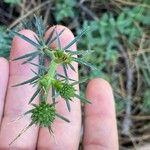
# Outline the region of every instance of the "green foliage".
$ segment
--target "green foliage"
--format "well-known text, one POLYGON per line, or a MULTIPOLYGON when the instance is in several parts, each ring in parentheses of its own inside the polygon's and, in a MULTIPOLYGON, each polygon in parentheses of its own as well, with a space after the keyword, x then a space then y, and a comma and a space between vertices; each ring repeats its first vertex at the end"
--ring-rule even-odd
POLYGON ((14 5, 18 4, 20 1, 21 0, 4 0, 4 2, 9 4, 14 5))
POLYGON ((143 107, 144 112, 149 113, 150 113, 150 89, 148 89, 144 92, 144 96, 143 107))
POLYGON ((125 103, 122 99, 123 98, 116 97, 116 104, 115 102, 116 106, 115 104, 116 110, 117 114, 118 113, 122 111, 124 109, 125 103))
POLYGON ((75 16, 74 8, 76 3, 76 0, 71 0, 73 1, 67 0, 56 0, 55 4, 56 2, 55 15, 57 21, 61 21, 69 17, 71 17, 71 18, 75 16))
MULTIPOLYGON (((63 48, 62 48, 59 37, 64 31, 64 29, 58 33, 59 32, 55 29, 59 26, 55 26, 47 39, 43 36, 45 35, 46 27, 43 22, 42 19, 35 16, 35 21, 33 24, 37 31, 37 37, 35 37, 36 41, 34 41, 28 37, 20 33, 13 30, 9 31, 15 36, 17 36, 37 48, 37 51, 30 53, 25 54, 12 60, 17 61, 21 59, 26 60, 22 64, 28 63, 34 65, 38 68, 38 73, 31 69, 31 70, 35 75, 34 77, 28 80, 18 84, 17 84, 12 87, 21 86, 25 84, 29 84, 37 87, 37 89, 30 99, 28 104, 33 106, 32 103, 36 96, 40 96, 40 101, 38 106, 34 104, 34 109, 30 110, 31 116, 31 124, 29 127, 34 124, 40 127, 46 127, 50 130, 56 116, 64 120, 65 121, 69 122, 68 120, 56 112, 55 105, 56 103, 55 98, 60 95, 65 101, 68 111, 71 111, 71 106, 69 101, 70 101, 75 97, 83 103, 91 103, 87 99, 81 96, 76 93, 77 92, 74 86, 79 83, 83 83, 86 79, 72 82, 74 83, 69 83, 70 78, 68 78, 68 74, 67 69, 70 67, 74 72, 75 70, 72 64, 74 62, 85 65, 93 69, 92 65, 84 60, 82 55, 78 59, 77 55, 82 53, 73 53, 68 49, 75 43, 86 33, 87 29, 83 29, 80 34, 79 34, 69 43, 63 48), (57 69, 60 65, 63 67, 65 76, 63 80, 57 78, 57 69), (48 97, 50 89, 52 89, 52 97, 53 101, 50 105, 48 102, 48 97), (32 59, 38 58, 40 57, 40 65, 32 63, 32 59), (51 44, 55 41, 58 42, 58 47, 54 49, 51 48, 51 44), (46 67, 43 62, 46 58, 50 58, 46 67), (39 72, 44 69, 44 72, 39 72), (55 95, 56 92, 59 95, 55 95)), ((14 142, 22 134, 20 134, 12 141, 14 142)), ((85 53, 91 52, 85 50, 85 53)), ((28 114, 27 111, 24 115, 28 114)))
MULTIPOLYGON (((83 26, 90 26, 90 30, 87 33, 83 40, 81 41, 79 46, 82 48, 92 49, 95 50, 95 53, 91 55, 86 56, 87 61, 91 62, 94 65, 98 66, 99 70, 90 71, 85 68, 81 67, 80 72, 81 76, 100 77, 105 79, 112 83, 113 87, 117 90, 118 86, 115 74, 115 67, 118 62, 117 62, 120 51, 119 53, 118 48, 118 44, 122 44, 121 45, 125 42, 126 43, 125 48, 126 48, 130 47, 134 52, 134 48, 133 45, 139 45, 138 41, 141 39, 144 32, 144 30, 141 26, 149 25, 150 23, 149 15, 150 11, 148 11, 143 7, 134 7, 132 8, 126 7, 119 13, 117 15, 112 13, 105 13, 96 21, 89 21, 85 20, 83 26)), ((116 106, 117 112, 122 110, 124 107, 124 105, 121 100, 121 97, 116 96, 117 101, 116 102, 116 106)), ((147 74, 147 70, 145 70, 146 72, 147 74)))
POLYGON ((6 28, 1 26, 0 27, 0 57, 3 57, 8 58, 9 56, 10 49, 11 45, 12 36, 8 33, 6 32, 6 28))

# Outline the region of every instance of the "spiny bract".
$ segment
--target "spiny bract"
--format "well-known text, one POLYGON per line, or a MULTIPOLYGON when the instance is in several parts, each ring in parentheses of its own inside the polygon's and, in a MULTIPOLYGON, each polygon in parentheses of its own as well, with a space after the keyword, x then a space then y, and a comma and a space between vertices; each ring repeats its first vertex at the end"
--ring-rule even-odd
POLYGON ((68 100, 74 97, 75 95, 76 90, 75 89, 72 85, 65 83, 63 83, 63 85, 60 90, 59 93, 61 96, 62 97, 67 100, 68 100))
POLYGON ((40 103, 39 106, 38 106, 32 110, 32 114, 31 116, 32 122, 36 124, 37 125, 39 125, 45 127, 50 127, 54 120, 55 120, 56 116, 56 111, 55 106, 51 104, 51 105, 47 103, 44 101, 40 103))

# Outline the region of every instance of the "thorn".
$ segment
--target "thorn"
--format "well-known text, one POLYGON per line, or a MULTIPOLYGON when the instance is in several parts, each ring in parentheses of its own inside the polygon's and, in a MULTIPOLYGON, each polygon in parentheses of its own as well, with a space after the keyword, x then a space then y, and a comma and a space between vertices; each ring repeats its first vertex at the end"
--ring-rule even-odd
POLYGON ((52 127, 48 127, 48 129, 51 137, 51 134, 54 140, 55 144, 58 144, 56 137, 52 129, 50 128, 52 127))

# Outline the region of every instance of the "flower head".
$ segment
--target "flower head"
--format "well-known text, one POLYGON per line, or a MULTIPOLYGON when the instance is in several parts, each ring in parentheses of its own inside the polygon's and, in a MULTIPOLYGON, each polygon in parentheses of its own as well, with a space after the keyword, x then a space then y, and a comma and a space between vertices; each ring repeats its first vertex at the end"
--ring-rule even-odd
POLYGON ((46 127, 50 127, 51 125, 54 121, 56 117, 56 110, 54 105, 52 103, 51 105, 47 103, 44 101, 42 102, 41 102, 39 106, 36 106, 33 110, 32 108, 32 112, 30 113, 32 113, 31 118, 33 123, 40 126, 46 127))
POLYGON ((59 92, 59 93, 61 96, 62 97, 67 100, 73 98, 75 95, 76 90, 75 89, 73 86, 67 83, 63 83, 62 87, 59 92))
POLYGON ((72 60, 71 57, 72 56, 67 53, 61 50, 57 50, 54 52, 55 62, 60 64, 61 63, 70 64, 72 60))

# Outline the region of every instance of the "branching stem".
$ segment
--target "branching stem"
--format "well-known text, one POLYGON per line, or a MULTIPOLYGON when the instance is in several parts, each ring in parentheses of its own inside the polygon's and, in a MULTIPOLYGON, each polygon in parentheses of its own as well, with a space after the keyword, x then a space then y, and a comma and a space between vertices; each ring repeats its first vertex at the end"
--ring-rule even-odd
POLYGON ((45 98, 47 99, 49 90, 50 90, 52 83, 52 81, 54 78, 58 64, 53 60, 52 59, 50 66, 48 70, 48 74, 47 74, 48 76, 48 80, 46 92, 45 98))

